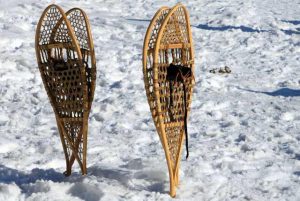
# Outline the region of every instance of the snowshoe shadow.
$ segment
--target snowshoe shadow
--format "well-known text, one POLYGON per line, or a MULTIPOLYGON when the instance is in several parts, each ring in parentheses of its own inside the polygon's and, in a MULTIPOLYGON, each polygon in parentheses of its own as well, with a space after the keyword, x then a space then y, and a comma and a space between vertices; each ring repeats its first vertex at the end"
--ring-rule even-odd
POLYGON ((139 158, 131 160, 126 164, 119 167, 124 168, 131 170, 136 170, 143 169, 144 167, 143 162, 142 164, 142 159, 139 158))
POLYGON ((53 169, 42 169, 36 168, 32 169, 30 173, 28 173, 15 169, 7 167, 3 165, 0 165, 0 183, 2 183, 9 184, 14 183, 20 188, 22 193, 23 193, 27 196, 29 196, 34 193, 43 192, 44 192, 48 191, 50 187, 49 187, 47 182, 44 181, 60 182, 77 181, 78 181, 82 180, 79 173, 73 173, 71 177, 66 178, 62 173, 58 172, 57 172, 53 169))
POLYGON ((166 172, 162 171, 146 170, 142 170, 135 173, 134 173, 133 177, 137 182, 136 186, 138 190, 146 190, 152 192, 158 192, 164 194, 169 192, 166 190, 166 186, 168 185, 168 180, 166 172))
POLYGON ((76 183, 69 189, 68 193, 75 197, 77 197, 83 200, 94 201, 99 201, 104 195, 104 193, 100 189, 95 186, 91 184, 85 183, 76 183))
POLYGON ((167 177, 165 173, 166 172, 160 171, 148 170, 146 169, 142 159, 141 158, 138 158, 131 160, 126 164, 119 167, 125 168, 133 172, 132 178, 134 181, 134 185, 133 189, 141 191, 142 190, 146 190, 151 192, 168 193, 165 189, 165 187, 163 187, 169 183, 165 182, 167 181, 167 177))
POLYGON ((130 172, 119 169, 107 169, 101 168, 97 166, 93 166, 93 167, 88 168, 88 175, 92 175, 97 177, 107 179, 111 182, 117 181, 118 182, 124 186, 127 187, 131 187, 129 186, 130 176, 130 172))
POLYGON ((44 170, 44 169, 35 168, 31 170, 31 173, 27 174, 24 172, 1 165, 0 166, 0 182, 8 184, 13 182, 20 186, 24 184, 34 183, 38 180, 43 180, 56 182, 60 182, 65 180, 65 176, 61 173, 57 172, 53 169, 48 169, 44 170))
POLYGON ((145 169, 144 170, 145 166, 140 158, 139 158, 128 161, 126 165, 121 165, 120 168, 113 169, 109 169, 98 167, 100 166, 95 166, 88 168, 88 175, 92 176, 96 176, 99 180, 105 179, 109 183, 114 185, 115 182, 117 182, 126 188, 136 191, 146 191, 164 193, 169 193, 164 189, 168 184, 168 179, 166 173, 163 171, 156 171, 145 169))

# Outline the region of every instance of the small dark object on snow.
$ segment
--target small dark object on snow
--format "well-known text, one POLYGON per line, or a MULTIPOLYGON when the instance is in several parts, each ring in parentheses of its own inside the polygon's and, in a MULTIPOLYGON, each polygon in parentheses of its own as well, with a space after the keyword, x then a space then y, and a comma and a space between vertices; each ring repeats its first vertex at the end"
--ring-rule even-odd
POLYGON ((231 69, 227 66, 224 67, 226 68, 224 68, 226 73, 231 73, 231 69))
POLYGON ((231 69, 227 66, 226 65, 223 69, 222 67, 218 69, 219 68, 215 68, 209 71, 210 73, 214 73, 214 74, 218 73, 223 74, 231 73, 231 69))
POLYGON ((217 68, 215 68, 209 71, 211 73, 215 73, 213 74, 217 73, 217 68))

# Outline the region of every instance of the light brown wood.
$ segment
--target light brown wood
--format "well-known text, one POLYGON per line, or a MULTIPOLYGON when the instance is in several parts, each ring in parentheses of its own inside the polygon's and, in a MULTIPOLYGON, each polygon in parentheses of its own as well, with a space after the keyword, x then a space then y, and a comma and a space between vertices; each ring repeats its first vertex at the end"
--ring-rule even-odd
POLYGON ((54 111, 62 144, 64 150, 66 161, 66 167, 65 176, 70 175, 74 161, 77 160, 83 174, 87 173, 86 163, 87 147, 88 119, 94 95, 96 76, 96 63, 94 51, 94 47, 89 23, 86 14, 80 8, 73 8, 66 13, 58 6, 53 4, 47 7, 43 13, 37 26, 35 41, 36 56, 43 83, 54 111))
MULTIPOLYGON (((183 85, 176 86, 175 92, 172 97, 176 105, 172 108, 167 107, 170 100, 169 85, 166 79, 167 68, 171 63, 183 65, 192 69, 194 73, 194 58, 192 37, 188 12, 182 4, 178 4, 172 8, 163 7, 159 9, 151 21, 144 40, 143 57, 143 68, 145 88, 152 116, 163 147, 165 154, 169 171, 170 187, 170 195, 175 198, 176 192, 176 188, 179 184, 179 168, 183 141, 185 138, 184 124, 183 120, 184 112, 182 99, 183 95, 183 85), (173 119, 171 121, 171 115, 173 119)), ((187 97, 187 112, 191 109, 192 91, 194 83, 191 78, 186 85, 187 97)))

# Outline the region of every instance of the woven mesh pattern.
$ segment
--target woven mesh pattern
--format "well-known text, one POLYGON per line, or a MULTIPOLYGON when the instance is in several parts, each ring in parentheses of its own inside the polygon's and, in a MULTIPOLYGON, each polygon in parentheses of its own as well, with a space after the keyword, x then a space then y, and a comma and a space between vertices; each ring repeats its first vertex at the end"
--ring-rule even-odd
POLYGON ((83 117, 84 101, 84 87, 85 83, 81 74, 82 68, 82 62, 78 58, 78 54, 75 50, 65 21, 62 17, 59 10, 54 7, 49 10, 46 15, 42 24, 42 28, 42 30, 48 30, 49 28, 53 28, 51 33, 41 31, 40 40, 43 45, 40 46, 42 61, 40 68, 43 79, 50 94, 50 97, 53 105, 60 118, 83 117), (56 23, 53 27, 52 17, 48 15, 61 16, 60 19, 55 18, 56 23), (52 27, 43 26, 50 23, 52 27), (50 41, 48 39, 50 35, 50 41), (42 34, 46 33, 46 35, 42 34))
POLYGON ((51 35, 54 28, 62 17, 61 13, 60 12, 57 7, 51 7, 47 12, 45 16, 41 25, 40 33, 39 42, 40 45, 47 44, 51 43, 50 42, 51 35))
POLYGON ((70 22, 71 26, 72 26, 77 40, 79 44, 82 56, 83 64, 85 68, 86 75, 86 79, 88 94, 89 110, 90 108, 93 100, 94 92, 94 88, 96 77, 96 69, 92 64, 92 59, 91 57, 92 55, 89 43, 90 43, 90 40, 88 36, 87 25, 88 27, 85 17, 83 13, 80 9, 71 9, 71 10, 67 12, 67 17, 70 22))
POLYGON ((66 65, 65 68, 66 69, 58 70, 53 66, 58 66, 59 64, 54 65, 50 63, 51 64, 45 63, 42 67, 44 79, 50 92, 52 101, 55 105, 55 109, 57 112, 60 118, 83 117, 83 108, 84 110, 83 102, 84 104, 83 95, 83 87, 81 87, 83 84, 81 77, 81 72, 76 62, 71 62, 66 65))
POLYGON ((81 49, 89 50, 88 39, 87 30, 86 26, 87 27, 83 13, 78 9, 73 9, 68 12, 67 13, 67 18, 69 21, 73 29, 77 40, 81 49))
POLYGON ((156 103, 154 95, 154 89, 153 82, 154 78, 153 75, 154 55, 154 48, 157 38, 158 33, 163 22, 170 9, 165 9, 158 13, 154 24, 151 28, 150 26, 151 32, 151 34, 148 45, 147 58, 147 63, 146 68, 144 68, 145 87, 147 95, 148 101, 155 123, 155 124, 158 128, 158 121, 157 114, 153 113, 156 109, 156 103))
POLYGON ((169 44, 184 43, 188 43, 188 36, 186 22, 184 11, 182 7, 179 7, 173 14, 169 20, 166 28, 167 31, 164 34, 161 40, 161 44, 169 44))
POLYGON ((93 98, 92 82, 92 78, 95 79, 95 71, 91 70, 92 65, 90 64, 91 56, 86 19, 80 10, 76 9, 70 10, 67 14, 68 18, 64 15, 59 7, 52 5, 47 8, 39 23, 37 31, 37 38, 36 50, 39 63, 39 67, 44 84, 51 103, 56 114, 58 124, 67 162, 67 171, 70 172, 70 168, 76 158, 84 174, 86 168, 84 167, 86 155, 86 147, 83 147, 86 133, 84 128, 87 127, 87 120, 93 98), (76 44, 79 44, 80 49, 76 48, 76 44))
MULTIPOLYGON (((184 116, 185 108, 183 96, 184 96, 183 88, 183 84, 178 82, 170 82, 166 81, 167 71, 167 67, 172 63, 178 65, 184 65, 191 68, 192 66, 188 64, 191 59, 190 56, 190 48, 184 48, 184 44, 188 44, 188 37, 186 21, 183 9, 180 6, 171 16, 168 21, 159 46, 165 47, 171 44, 183 44, 182 48, 167 48, 169 49, 162 48, 159 50, 158 71, 158 75, 159 91, 160 97, 159 97, 161 113, 165 124, 165 131, 167 138, 171 159, 175 169, 176 160, 178 159, 180 140, 184 134, 184 116), (172 94, 170 92, 170 83, 173 87, 172 94), (173 103, 171 106, 170 99, 171 94, 172 96, 173 103)), ((187 99, 190 100, 192 89, 192 78, 185 79, 185 84, 187 95, 187 99)), ((188 100, 187 107, 188 109, 190 106, 189 102, 188 100)))
POLYGON ((65 121, 63 125, 64 125, 64 129, 66 132, 67 136, 64 136, 67 148, 68 156, 71 157, 72 151, 71 146, 72 146, 76 147, 77 153, 80 160, 82 160, 83 156, 83 152, 82 143, 83 143, 82 136, 82 122, 80 121, 65 121))
MULTIPOLYGON (((162 119, 164 124, 164 130, 167 140, 167 145, 172 163, 173 169, 175 169, 176 162, 179 158, 179 148, 181 140, 184 136, 184 119, 185 107, 183 97, 183 83, 173 82, 166 81, 167 69, 171 63, 178 65, 183 65, 192 68, 191 48, 191 44, 189 44, 189 37, 188 33, 187 20, 185 16, 185 12, 182 7, 178 7, 171 15, 163 29, 163 34, 159 41, 157 39, 162 24, 166 19, 167 14, 170 12, 170 9, 166 9, 162 11, 156 16, 153 19, 155 22, 152 28, 150 26, 151 36, 148 44, 147 57, 147 64, 145 69, 144 67, 144 77, 148 100, 154 121, 159 134, 162 135, 161 130, 159 127, 159 115, 162 119), (154 54, 158 54, 157 64, 154 64, 154 54), (154 52, 155 45, 159 46, 158 52, 154 52), (172 94, 170 92, 170 83, 173 87, 172 94), (155 92, 157 89, 159 96, 156 97, 155 92), (154 73, 157 72, 157 79, 155 78, 154 73), (172 96, 172 106, 170 99, 171 94, 172 96), (153 83, 157 83, 156 87, 153 83)), ((185 79, 185 85, 187 94, 187 107, 189 110, 190 106, 193 83, 192 78, 185 79)))

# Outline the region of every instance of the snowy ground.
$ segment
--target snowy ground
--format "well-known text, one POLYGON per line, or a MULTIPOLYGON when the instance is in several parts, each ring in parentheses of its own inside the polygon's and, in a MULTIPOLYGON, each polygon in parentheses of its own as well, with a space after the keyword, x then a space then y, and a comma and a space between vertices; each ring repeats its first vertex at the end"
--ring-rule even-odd
MULTIPOLYGON (((52 109, 42 83, 35 58, 34 41, 35 28, 42 11, 51 1, 17 0, 0 0, 0 195, 0 200, 86 200, 90 201, 103 200, 171 200, 168 194, 169 182, 164 154, 150 114, 144 90, 141 59, 143 40, 149 21, 160 6, 172 6, 178 1, 124 1, 102 0, 55 1, 66 11, 73 7, 82 7, 90 18, 96 51, 98 73, 95 97, 90 118, 88 144, 88 176, 81 177, 79 166, 75 164, 73 175, 66 179, 61 173, 65 170, 64 157, 52 109)), ((180 176, 181 183, 175 200, 245 201, 249 200, 300 201, 300 15, 300 0, 234 0, 230 1, 214 0, 190 0, 184 3, 190 12, 196 55, 196 84, 189 124, 190 142, 190 159, 182 162, 180 176), (229 65, 234 73, 228 75, 209 74, 209 69, 229 65)))

